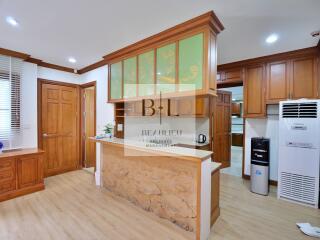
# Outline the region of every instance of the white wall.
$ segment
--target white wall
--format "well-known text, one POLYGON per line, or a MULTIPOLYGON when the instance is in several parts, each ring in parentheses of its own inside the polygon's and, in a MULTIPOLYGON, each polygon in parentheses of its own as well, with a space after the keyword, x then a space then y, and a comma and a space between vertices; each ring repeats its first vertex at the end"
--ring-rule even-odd
MULTIPOLYGON (((94 81, 96 81, 96 90, 97 94, 96 99, 96 128, 97 126, 96 133, 97 135, 103 133, 104 126, 108 123, 114 123, 114 113, 113 104, 107 103, 108 83, 108 65, 104 66, 81 75, 81 82, 82 84, 94 81)), ((97 158, 96 167, 96 173, 95 175, 97 184, 100 185, 100 175, 99 175, 101 167, 100 166, 100 144, 95 144, 97 145, 96 150, 96 160, 97 158)))
POLYGON ((22 137, 22 148, 37 148, 37 66, 38 65, 26 62, 23 62, 22 70, 21 87, 21 115, 22 137))
POLYGON ((270 180, 278 180, 278 126, 279 122, 278 109, 278 105, 273 105, 268 107, 268 113, 267 118, 263 119, 246 119, 245 132, 245 171, 244 171, 246 175, 250 175, 250 169, 251 147, 251 137, 264 137, 270 139, 270 180))
POLYGON ((77 74, 71 73, 66 72, 48 68, 42 67, 38 67, 37 77, 40 78, 48 80, 59 81, 64 82, 77 84, 81 83, 81 76, 77 74))

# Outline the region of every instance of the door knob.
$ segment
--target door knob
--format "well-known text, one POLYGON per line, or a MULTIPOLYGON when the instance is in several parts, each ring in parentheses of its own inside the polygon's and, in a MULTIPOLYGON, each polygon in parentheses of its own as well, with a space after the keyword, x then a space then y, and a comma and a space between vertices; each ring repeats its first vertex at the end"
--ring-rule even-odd
POLYGON ((49 135, 45 133, 44 132, 43 137, 47 137, 49 135))

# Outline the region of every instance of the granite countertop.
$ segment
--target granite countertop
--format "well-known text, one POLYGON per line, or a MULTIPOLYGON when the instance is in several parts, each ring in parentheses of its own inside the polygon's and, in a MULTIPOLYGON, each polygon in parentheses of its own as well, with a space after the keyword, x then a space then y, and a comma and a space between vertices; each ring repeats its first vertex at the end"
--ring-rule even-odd
POLYGON ((89 138, 96 142, 98 142, 106 144, 111 144, 124 145, 130 147, 138 148, 140 150, 147 151, 164 155, 166 154, 179 156, 184 157, 188 157, 200 160, 205 160, 211 157, 212 152, 210 151, 194 149, 187 148, 174 146, 164 147, 147 147, 146 148, 145 143, 136 141, 127 140, 116 138, 109 138, 97 139, 93 137, 89 138))

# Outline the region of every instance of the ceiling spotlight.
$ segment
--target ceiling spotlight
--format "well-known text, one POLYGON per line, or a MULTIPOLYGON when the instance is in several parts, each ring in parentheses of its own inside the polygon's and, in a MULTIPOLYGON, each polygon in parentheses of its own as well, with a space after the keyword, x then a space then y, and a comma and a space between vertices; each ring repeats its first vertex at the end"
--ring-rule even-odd
POLYGON ((266 38, 266 43, 271 44, 277 41, 278 39, 278 35, 274 34, 272 34, 266 38))
POLYGON ((71 63, 76 63, 76 59, 72 57, 71 57, 67 60, 71 63))
POLYGON ((18 26, 18 23, 13 17, 9 16, 6 18, 7 23, 13 26, 18 26))

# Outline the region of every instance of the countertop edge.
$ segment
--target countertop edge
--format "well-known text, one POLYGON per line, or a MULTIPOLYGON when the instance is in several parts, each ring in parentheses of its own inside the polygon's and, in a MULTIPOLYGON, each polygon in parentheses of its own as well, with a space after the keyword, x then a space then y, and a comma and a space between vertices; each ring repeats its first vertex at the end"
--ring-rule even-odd
MULTIPOLYGON (((162 151, 158 149, 148 149, 143 147, 130 145, 126 145, 123 143, 118 143, 105 140, 101 139, 97 139, 93 137, 88 138, 92 141, 108 145, 111 145, 120 147, 124 147, 125 146, 131 149, 152 153, 158 155, 166 156, 171 157, 175 157, 195 162, 201 162, 211 158, 211 156, 212 152, 203 150, 198 150, 194 149, 194 150, 199 151, 204 151, 209 153, 207 155, 202 157, 198 156, 194 156, 184 155, 176 153, 170 153, 166 151, 162 151)), ((175 147, 178 148, 183 148, 181 147, 175 147)))
POLYGON ((0 159, 4 158, 15 157, 30 155, 35 154, 40 154, 44 153, 44 150, 37 148, 25 148, 23 149, 14 151, 5 153, 0 153, 0 159))

